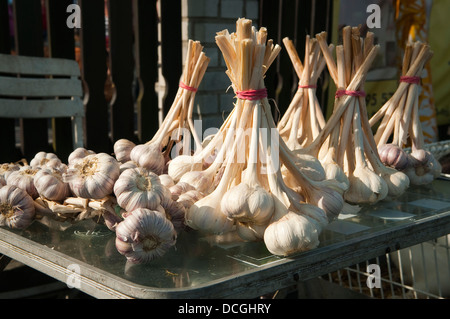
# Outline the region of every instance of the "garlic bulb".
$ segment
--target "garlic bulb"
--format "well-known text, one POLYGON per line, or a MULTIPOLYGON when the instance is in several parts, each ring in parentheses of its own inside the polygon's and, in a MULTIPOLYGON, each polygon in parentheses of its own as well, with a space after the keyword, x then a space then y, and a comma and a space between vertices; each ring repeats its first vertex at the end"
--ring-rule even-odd
POLYGON ((138 168, 131 168, 124 171, 117 180, 114 185, 114 193, 117 199, 118 204, 127 211, 133 211, 138 208, 146 208, 154 210, 160 205, 165 193, 164 192, 164 187, 161 183, 158 175, 145 169, 145 168, 140 167, 138 168))
POLYGON ((0 188, 0 226, 5 226, 16 229, 25 229, 33 222, 35 215, 35 211, 34 202, 31 196, 24 190, 12 185, 7 185, 0 188))
POLYGON ((63 180, 70 185, 72 192, 78 197, 94 199, 100 199, 112 193, 114 185, 120 174, 120 164, 115 158, 105 153, 94 154, 88 155, 81 159, 76 161, 63 175, 63 180))
POLYGON ((394 144, 385 144, 378 147, 378 151, 381 161, 387 166, 392 167, 397 170, 403 170, 409 166, 409 158, 407 153, 400 147, 394 144))
POLYGON ((135 162, 131 161, 127 161, 127 162, 120 164, 120 173, 121 173, 127 169, 130 168, 137 168, 138 166, 135 162))
POLYGON ((133 211, 121 222, 116 227, 116 247, 120 254, 124 255, 130 263, 147 263, 164 255, 176 242, 177 235, 173 225, 162 213, 144 208, 140 208, 133 211))
POLYGON ((182 177, 182 176, 191 171, 200 171, 203 169, 203 165, 202 161, 198 161, 195 156, 185 155, 179 155, 171 160, 168 166, 168 175, 170 175, 174 181, 174 182, 178 182, 182 177))
POLYGON ((185 219, 186 209, 183 205, 182 203, 175 201, 171 200, 161 206, 164 208, 166 216, 172 223, 177 233, 179 233, 185 229, 186 228, 185 219))
POLYGON ((82 159, 87 156, 95 154, 95 152, 94 151, 85 149, 85 148, 80 147, 71 152, 68 158, 68 165, 70 166, 75 164, 78 160, 82 159))
POLYGON ((180 196, 182 194, 192 190, 195 190, 195 188, 189 184, 183 182, 179 182, 174 185, 168 188, 172 196, 172 199, 176 201, 180 196))
POLYGON ((161 146, 157 144, 151 143, 149 144, 142 144, 135 146, 132 150, 130 154, 130 159, 135 162, 139 166, 145 168, 148 170, 153 172, 158 175, 162 174, 165 166, 165 159, 163 154, 161 151, 161 146))
POLYGON ((162 185, 166 186, 165 187, 169 188, 175 185, 175 183, 171 176, 167 174, 163 174, 159 175, 159 177, 162 185))
POLYGON ((274 221, 265 229, 264 236, 264 241, 268 250, 274 255, 285 256, 315 248, 319 245, 319 238, 320 230, 316 223, 313 222, 310 217, 302 215, 292 211, 288 211, 287 213, 276 216, 274 221))
POLYGON ((48 153, 41 151, 36 154, 30 162, 29 166, 33 167, 34 168, 40 168, 44 166, 51 160, 53 160, 60 163, 61 162, 55 153, 48 153))
POLYGON ((71 196, 71 190, 69 184, 64 182, 62 175, 63 173, 56 169, 46 168, 42 168, 35 174, 34 179, 34 184, 40 196, 50 200, 57 201, 61 201, 70 196, 71 196))
POLYGON ((8 176, 6 180, 8 185, 12 185, 20 188, 26 191, 33 199, 38 198, 39 194, 34 184, 34 176, 41 168, 33 168, 30 166, 22 166, 19 170, 11 172, 8 176))
POLYGON ((8 176, 11 172, 19 170, 21 167, 21 166, 15 163, 5 163, 0 165, 0 177, 2 177, 6 182, 6 180, 8 176))
POLYGON ((189 190, 181 194, 180 195, 176 201, 182 205, 186 210, 190 208, 193 204, 204 197, 203 194, 198 191, 194 189, 193 190, 189 190))
POLYGON ((119 162, 124 163, 131 160, 130 156, 131 150, 137 145, 131 141, 127 139, 119 139, 114 143, 113 147, 114 153, 116 158, 119 162))

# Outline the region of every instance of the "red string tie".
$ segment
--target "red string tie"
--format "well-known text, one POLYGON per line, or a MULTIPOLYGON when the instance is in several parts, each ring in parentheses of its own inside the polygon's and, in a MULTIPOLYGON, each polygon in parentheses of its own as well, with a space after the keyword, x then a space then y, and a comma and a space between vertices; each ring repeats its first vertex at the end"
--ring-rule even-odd
POLYGON ((309 88, 313 89, 317 88, 317 85, 298 85, 298 88, 302 88, 309 89, 309 88))
POLYGON ((196 92, 197 92, 198 89, 194 87, 189 86, 182 82, 179 83, 179 87, 180 87, 189 91, 196 92))
POLYGON ((400 82, 403 82, 411 84, 415 84, 419 85, 420 83, 421 78, 417 76, 401 76, 400 78, 400 82))
POLYGON ((354 97, 365 97, 366 95, 367 94, 363 91, 359 91, 343 90, 338 90, 335 95, 336 98, 339 98, 345 95, 351 96, 354 97))
POLYGON ((261 89, 254 90, 236 91, 236 95, 239 99, 246 100, 260 100, 267 97, 267 91, 266 87, 261 89))

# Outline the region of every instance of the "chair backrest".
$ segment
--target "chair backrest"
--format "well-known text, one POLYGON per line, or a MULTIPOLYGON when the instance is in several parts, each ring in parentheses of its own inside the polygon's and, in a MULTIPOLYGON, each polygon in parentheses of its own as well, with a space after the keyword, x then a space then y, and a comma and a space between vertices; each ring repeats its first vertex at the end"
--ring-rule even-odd
POLYGON ((83 142, 82 118, 84 117, 84 107, 82 99, 83 93, 80 75, 80 69, 76 61, 67 59, 34 57, 0 54, 0 117, 11 118, 44 118, 71 117, 74 124, 74 146, 81 146, 83 142))

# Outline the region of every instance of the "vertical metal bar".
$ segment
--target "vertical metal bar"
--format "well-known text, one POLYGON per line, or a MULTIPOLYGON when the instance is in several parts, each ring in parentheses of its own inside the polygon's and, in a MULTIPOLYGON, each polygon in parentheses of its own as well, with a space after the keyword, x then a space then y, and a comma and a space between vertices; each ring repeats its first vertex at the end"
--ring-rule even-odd
POLYGON ((393 285, 392 268, 391 264, 390 255, 388 254, 386 254, 387 267, 388 271, 388 275, 391 291, 392 297, 396 296, 395 295, 394 285, 393 285))
MULTIPOLYGON (((383 279, 384 278, 380 278, 381 287, 380 288, 381 299, 384 299, 385 298, 384 294, 383 279)), ((381 265, 379 257, 376 257, 376 261, 377 265, 381 265)), ((380 275, 381 277, 381 274, 380 275)))
MULTIPOLYGON (((412 251, 410 247, 408 250, 409 256, 410 267, 412 282, 412 287, 417 287, 417 285, 415 281, 415 275, 414 268, 413 264, 414 264, 412 251)), ((417 298, 417 294, 415 290, 413 291, 414 297, 416 300, 417 298)), ((423 275, 426 276, 426 274, 423 275)))
MULTIPOLYGON (((426 262, 424 246, 422 242, 420 245, 420 247, 422 259, 423 273, 426 274, 427 272, 426 262)), ((424 276, 424 280, 425 288, 426 291, 429 291, 429 285, 427 276, 424 276)))
POLYGON ((439 273, 439 268, 437 254, 437 247, 436 242, 433 242, 433 251, 435 266, 436 282, 438 289, 438 296, 441 297, 442 297, 442 293, 441 284, 439 273))
POLYGON ((80 33, 81 47, 82 75, 83 81, 85 85, 85 107, 86 113, 85 124, 86 140, 85 142, 86 148, 94 150, 97 152, 112 152, 112 144, 109 138, 109 110, 104 93, 107 69, 107 57, 105 33, 105 5, 104 0, 78 0, 81 10, 81 20, 82 20, 80 33))

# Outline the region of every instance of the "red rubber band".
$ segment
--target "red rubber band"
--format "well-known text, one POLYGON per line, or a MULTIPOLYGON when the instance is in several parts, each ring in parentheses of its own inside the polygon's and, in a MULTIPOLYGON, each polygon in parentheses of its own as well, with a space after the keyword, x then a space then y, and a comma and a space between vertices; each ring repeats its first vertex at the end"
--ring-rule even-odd
POLYGON ((236 94, 239 99, 246 100, 260 100, 267 97, 267 89, 265 88, 261 89, 255 90, 237 91, 236 90, 236 94))
POLYGON ((416 76, 401 76, 400 78, 400 82, 403 82, 411 84, 415 84, 419 85, 420 83, 421 78, 416 76))
POLYGON ((317 85, 298 85, 298 88, 304 88, 308 89, 310 88, 312 89, 317 88, 317 85))
POLYGON ((343 90, 338 90, 335 95, 336 98, 339 98, 345 95, 356 97, 365 97, 366 95, 367 94, 363 91, 359 91, 343 90))
POLYGON ((197 92, 197 88, 193 87, 187 85, 182 82, 179 83, 179 87, 180 87, 189 91, 196 92, 197 92))

